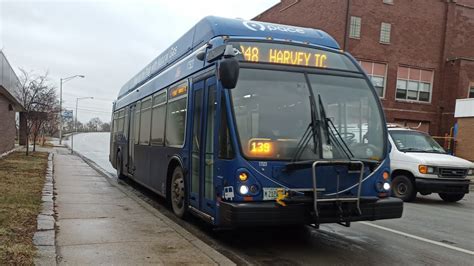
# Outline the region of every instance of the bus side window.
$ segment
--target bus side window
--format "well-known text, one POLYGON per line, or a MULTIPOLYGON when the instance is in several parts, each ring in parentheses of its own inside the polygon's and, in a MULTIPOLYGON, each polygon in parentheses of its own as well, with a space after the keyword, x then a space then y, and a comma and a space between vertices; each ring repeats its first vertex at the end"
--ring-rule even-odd
POLYGON ((219 148, 218 157, 222 159, 230 159, 234 158, 234 151, 232 145, 228 124, 227 116, 227 112, 225 102, 225 98, 224 93, 222 93, 221 102, 220 122, 219 135, 219 148))
POLYGON ((181 147, 184 143, 185 133, 186 120, 187 108, 187 84, 182 82, 179 84, 169 89, 169 100, 167 105, 166 130, 165 138, 166 140, 166 145, 169 146, 181 147), (182 88, 177 92, 176 90, 182 88))
POLYGON ((134 123, 134 136, 133 134, 134 139, 134 143, 137 144, 139 143, 139 139, 140 121, 140 112, 141 102, 137 102, 135 109, 136 110, 135 114, 134 123))
POLYGON ((123 109, 118 112, 117 125, 117 132, 118 132, 122 133, 123 131, 124 114, 124 110, 123 109))
POLYGON ((124 120, 123 135, 125 139, 128 139, 128 120, 129 122, 128 117, 128 108, 127 108, 123 111, 125 112, 124 116, 124 120))
POLYGON ((139 140, 139 144, 144 145, 148 145, 150 141, 150 137, 151 117, 151 98, 150 98, 143 100, 141 104, 140 126, 139 140))
POLYGON ((167 97, 166 90, 159 93, 153 97, 152 119, 151 138, 151 145, 158 145, 162 146, 164 143, 164 131, 165 127, 166 107, 166 95, 167 97))
POLYGON ((118 111, 116 111, 117 112, 114 112, 113 117, 113 121, 112 136, 114 142, 116 139, 117 127, 117 123, 118 111))

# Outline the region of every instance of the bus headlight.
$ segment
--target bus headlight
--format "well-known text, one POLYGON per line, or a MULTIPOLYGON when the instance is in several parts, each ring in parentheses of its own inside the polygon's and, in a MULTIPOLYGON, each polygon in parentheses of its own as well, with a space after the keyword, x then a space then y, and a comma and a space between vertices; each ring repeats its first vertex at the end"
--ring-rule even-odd
POLYGON ((381 192, 386 192, 390 191, 391 187, 390 183, 388 182, 377 182, 376 184, 376 188, 378 192, 383 193, 381 192))
POLYGON ((474 175, 474 169, 469 169, 467 175, 471 176, 474 175))
POLYGON ((249 192, 249 188, 245 185, 241 185, 239 189, 240 194, 245 195, 249 192))

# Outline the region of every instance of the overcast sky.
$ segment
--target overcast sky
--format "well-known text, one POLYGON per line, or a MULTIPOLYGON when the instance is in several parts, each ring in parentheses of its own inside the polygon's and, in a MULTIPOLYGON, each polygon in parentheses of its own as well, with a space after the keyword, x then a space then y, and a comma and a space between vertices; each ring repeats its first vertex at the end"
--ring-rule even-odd
POLYGON ((0 0, 0 47, 17 73, 19 67, 40 74, 48 70, 51 83, 59 89, 59 79, 79 74, 87 76, 83 79, 75 79, 63 84, 63 106, 70 109, 74 107, 76 97, 93 96, 94 100, 84 100, 79 103, 78 120, 85 122, 94 116, 109 122, 112 104, 121 86, 202 18, 208 15, 213 15, 234 18, 250 19, 280 1, 278 0, 194 0, 114 1, 110 0, 82 1, 40 1, 0 0))

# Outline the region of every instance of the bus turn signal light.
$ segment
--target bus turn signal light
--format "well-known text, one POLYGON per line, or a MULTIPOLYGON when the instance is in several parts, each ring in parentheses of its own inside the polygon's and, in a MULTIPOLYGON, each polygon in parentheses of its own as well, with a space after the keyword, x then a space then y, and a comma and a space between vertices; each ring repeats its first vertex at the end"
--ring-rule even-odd
POLYGON ((249 178, 248 177, 247 173, 243 172, 239 174, 239 178, 241 181, 245 181, 249 178))
POLYGON ((383 178, 384 180, 388 180, 390 176, 388 172, 384 171, 386 172, 383 172, 383 178))

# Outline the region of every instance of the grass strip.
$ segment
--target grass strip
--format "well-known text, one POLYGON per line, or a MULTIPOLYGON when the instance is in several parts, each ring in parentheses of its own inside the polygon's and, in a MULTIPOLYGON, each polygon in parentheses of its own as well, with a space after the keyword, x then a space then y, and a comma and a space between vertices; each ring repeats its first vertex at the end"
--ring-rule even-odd
POLYGON ((37 223, 36 219, 41 209, 41 204, 42 190, 44 185, 48 158, 48 153, 42 152, 36 152, 26 156, 24 152, 14 152, 0 159, 0 265, 9 264, 25 264, 32 265, 35 254, 35 248, 32 240, 33 236, 36 231, 37 223))

